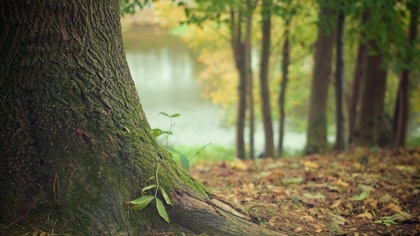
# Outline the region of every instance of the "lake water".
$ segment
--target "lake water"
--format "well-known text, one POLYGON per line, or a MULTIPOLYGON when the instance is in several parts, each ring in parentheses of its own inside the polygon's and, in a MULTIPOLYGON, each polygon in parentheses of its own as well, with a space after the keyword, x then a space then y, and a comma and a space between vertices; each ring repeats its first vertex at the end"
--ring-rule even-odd
MULTIPOLYGON (((211 143, 226 146, 235 147, 235 128, 225 126, 219 118, 222 108, 203 99, 201 95, 202 87, 197 81, 200 65, 197 61, 196 55, 189 49, 179 37, 171 35, 153 28, 140 28, 135 32, 124 33, 123 35, 127 58, 131 73, 141 100, 143 109, 152 128, 159 128, 163 130, 170 130, 170 122, 168 118, 158 114, 162 112, 172 115, 178 112, 181 116, 173 119, 173 135, 169 137, 169 145, 201 146, 211 143)), ((296 133, 287 133, 285 137, 285 147, 294 150, 302 148, 305 141, 304 135, 296 133)), ((263 146, 263 137, 261 124, 257 128, 255 140, 257 151, 261 151, 263 146)))

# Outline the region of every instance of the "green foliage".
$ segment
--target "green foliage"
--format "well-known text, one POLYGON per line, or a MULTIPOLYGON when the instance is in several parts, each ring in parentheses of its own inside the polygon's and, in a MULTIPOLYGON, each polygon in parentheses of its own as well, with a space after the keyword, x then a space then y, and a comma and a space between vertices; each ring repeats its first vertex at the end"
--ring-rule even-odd
POLYGON ((208 144, 203 146, 197 151, 189 158, 181 152, 173 148, 168 148, 168 149, 172 154, 176 154, 179 155, 180 159, 180 162, 182 166, 185 170, 189 171, 190 167, 190 163, 195 157, 199 155, 201 151, 203 151, 206 147, 210 145, 210 143, 208 144))
POLYGON ((152 2, 151 0, 119 0, 120 11, 120 15, 123 16, 126 14, 130 14, 132 15, 137 11, 135 10, 141 9, 152 2))
POLYGON ((166 146, 167 150, 171 152, 172 155, 178 155, 180 158, 180 162, 182 166, 185 170, 189 171, 190 167, 190 161, 196 157, 200 152, 210 144, 205 145, 199 149, 196 153, 189 158, 181 152, 172 147, 168 147, 168 141, 169 135, 173 135, 172 129, 175 124, 172 119, 181 116, 179 115, 181 114, 177 113, 170 115, 164 112, 161 112, 158 114, 168 117, 170 122, 170 126, 168 130, 162 130, 158 128, 156 128, 152 129, 152 135, 156 138, 160 136, 161 135, 165 135, 166 139, 166 146))
POLYGON ((156 128, 152 129, 152 135, 156 138, 162 135, 165 135, 166 141, 166 147, 168 147, 168 139, 170 135, 173 135, 172 128, 173 128, 175 124, 172 119, 181 116, 179 115, 181 114, 177 113, 170 115, 164 112, 160 112, 159 115, 162 115, 168 117, 170 122, 170 126, 168 130, 162 130, 158 128, 156 128))
POLYGON ((173 206, 172 202, 171 202, 169 197, 165 190, 160 186, 159 185, 159 181, 158 177, 159 165, 156 170, 156 175, 149 178, 146 182, 146 183, 151 180, 155 179, 156 180, 156 184, 150 184, 142 188, 141 193, 143 196, 129 202, 128 202, 133 210, 141 210, 145 208, 154 200, 155 200, 156 206, 159 216, 163 218, 168 224, 169 222, 169 217, 167 213, 166 209, 162 201, 158 196, 158 194, 159 190, 161 194, 166 203, 167 204, 173 206), (148 191, 153 190, 154 188, 154 195, 149 194, 143 195, 148 191))
POLYGON ((362 201, 366 199, 368 195, 369 194, 365 191, 363 191, 360 195, 356 195, 351 198, 351 200, 358 201, 362 201))
POLYGON ((375 220, 374 223, 378 224, 382 224, 386 226, 389 226, 397 224, 403 221, 411 219, 411 215, 408 213, 404 212, 400 212, 390 216, 386 216, 382 217, 378 220, 375 220))

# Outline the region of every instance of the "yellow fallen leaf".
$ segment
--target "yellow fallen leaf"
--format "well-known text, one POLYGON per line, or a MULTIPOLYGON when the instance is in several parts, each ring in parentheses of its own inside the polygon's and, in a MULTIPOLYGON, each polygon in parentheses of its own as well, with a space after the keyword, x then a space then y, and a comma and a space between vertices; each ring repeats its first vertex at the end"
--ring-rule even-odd
POLYGON ((304 164, 305 167, 315 169, 319 169, 319 165, 317 163, 309 161, 305 161, 304 164))
POLYGON ((333 208, 334 208, 338 207, 341 203, 343 201, 340 200, 336 200, 333 204, 328 207, 333 208))
POLYGON ((390 203, 386 206, 385 206, 384 210, 391 210, 393 212, 397 213, 402 212, 401 208, 397 205, 393 203, 390 203))
POLYGON ((309 222, 314 222, 315 220, 312 216, 306 215, 304 216, 303 216, 299 219, 309 222))
POLYGON ((363 213, 356 216, 356 217, 363 218, 372 219, 373 217, 374 216, 370 213, 366 211, 366 212, 363 213))
POLYGON ((302 231, 303 230, 302 227, 298 227, 293 231, 296 233, 298 233, 302 231))
POLYGON ((339 178, 336 182, 336 184, 344 187, 348 187, 349 185, 349 184, 345 182, 340 179, 339 178))
POLYGON ((364 201, 364 205, 368 205, 373 209, 377 209, 378 201, 376 199, 372 198, 368 198, 364 201))
POLYGON ((249 166, 247 164, 240 160, 237 160, 231 163, 230 164, 231 168, 242 171, 244 171, 248 170, 249 166))

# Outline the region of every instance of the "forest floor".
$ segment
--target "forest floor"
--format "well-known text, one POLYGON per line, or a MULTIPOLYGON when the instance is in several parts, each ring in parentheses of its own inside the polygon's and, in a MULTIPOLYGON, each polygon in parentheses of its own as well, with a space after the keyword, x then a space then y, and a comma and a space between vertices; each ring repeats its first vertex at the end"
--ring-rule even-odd
POLYGON ((230 162, 198 163, 191 167, 191 174, 205 185, 211 187, 215 194, 247 214, 256 222, 268 228, 292 235, 420 235, 420 148, 395 152, 381 149, 373 150, 359 148, 340 153, 332 153, 325 155, 312 155, 301 158, 260 159, 256 161, 238 161, 230 162))

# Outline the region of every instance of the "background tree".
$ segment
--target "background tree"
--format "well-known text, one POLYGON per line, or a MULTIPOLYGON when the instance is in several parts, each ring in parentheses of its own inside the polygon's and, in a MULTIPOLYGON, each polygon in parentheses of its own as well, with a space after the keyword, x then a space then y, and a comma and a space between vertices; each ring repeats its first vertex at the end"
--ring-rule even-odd
POLYGON ((291 51, 290 42, 290 34, 291 22, 298 9, 298 5, 293 4, 291 0, 287 0, 280 3, 280 9, 276 11, 280 17, 284 20, 284 28, 282 52, 281 71, 282 76, 280 84, 278 100, 279 116, 279 125, 278 156, 282 157, 283 153, 283 141, 285 132, 286 104, 286 94, 288 81, 290 60, 290 49, 291 51))
POLYGON ((251 43, 252 22, 252 18, 254 6, 251 0, 246 0, 246 15, 245 38, 244 48, 245 52, 245 65, 247 85, 248 90, 247 93, 248 101, 247 103, 249 110, 249 157, 253 160, 255 157, 254 142, 255 122, 254 99, 254 94, 253 89, 254 91, 253 75, 251 59, 252 44, 251 43))
POLYGON ((400 147, 402 147, 405 145, 407 134, 408 120, 410 107, 409 100, 410 72, 410 64, 413 63, 413 57, 415 49, 415 44, 417 35, 418 25, 419 5, 420 5, 419 1, 411 0, 412 1, 407 1, 406 5, 410 12, 410 18, 408 32, 408 45, 406 53, 407 56, 405 62, 406 66, 402 69, 401 76, 399 82, 397 94, 397 98, 395 106, 394 119, 394 132, 395 144, 400 147))
POLYGON ((271 41, 271 21, 272 9, 271 9, 273 5, 272 0, 263 0, 261 8, 262 20, 262 32, 261 53, 260 76, 260 93, 262 105, 262 115, 263 121, 265 142, 265 146, 263 155, 266 157, 275 157, 274 146, 273 129, 271 113, 270 95, 268 77, 269 79, 269 64, 271 41))
POLYGON ((0 157, 1 161, 0 176, 0 221, 9 227, 2 228, 3 235, 13 235, 23 231, 22 226, 34 227, 48 233, 54 226, 54 232, 89 235, 141 235, 147 230, 146 223, 160 230, 174 227, 187 232, 232 235, 259 234, 276 235, 250 222, 244 214, 238 218, 222 210, 220 201, 215 201, 209 191, 189 177, 184 171, 178 168, 168 153, 159 146, 151 134, 151 130, 142 109, 128 68, 122 43, 118 1, 90 1, 34 2, 11 0, 2 2, 0 9, 0 68, 0 157), (160 218, 156 209, 150 206, 142 211, 133 212, 125 202, 141 195, 141 189, 152 175, 175 205, 169 212, 169 217, 175 224, 168 225, 160 218))
POLYGON ((309 112, 307 132, 307 142, 305 150, 307 154, 314 153, 325 152, 327 148, 327 105, 329 82, 332 69, 332 54, 334 42, 333 25, 331 24, 334 14, 334 10, 327 6, 324 1, 318 1, 320 7, 318 25, 318 35, 315 47, 313 75, 311 87, 311 93, 309 103, 309 112))
MULTIPOLYGON (((219 5, 219 2, 211 1, 197 1, 197 4, 192 7, 186 5, 185 12, 188 19, 187 24, 194 24, 203 27, 203 23, 207 21, 211 21, 221 25, 226 24, 229 28, 230 35, 227 37, 230 42, 235 65, 238 75, 238 102, 236 120, 236 149, 237 157, 241 159, 246 159, 244 129, 245 131, 247 104, 247 99, 250 99, 252 87, 249 87, 248 82, 251 82, 250 75, 251 63, 251 56, 250 49, 246 47, 251 47, 250 40, 250 36, 245 35, 250 34, 251 27, 247 25, 247 20, 251 25, 252 9, 248 9, 248 5, 241 2, 225 2, 219 5)), ((249 7, 254 8, 250 2, 249 7)), ((249 123, 253 126, 253 121, 249 123)))
POLYGON ((336 139, 334 149, 341 150, 345 149, 345 136, 344 134, 345 130, 344 125, 343 102, 343 92, 344 70, 344 34, 345 17, 344 10, 344 2, 339 0, 338 5, 337 15, 336 38, 336 48, 335 85, 335 94, 336 114, 335 118, 336 122, 336 139))
POLYGON ((367 52, 362 60, 364 68, 360 83, 359 109, 357 113, 356 124, 353 139, 355 145, 360 146, 372 146, 376 145, 385 146, 391 146, 393 141, 392 132, 390 121, 386 117, 386 111, 385 106, 388 74, 392 71, 392 67, 399 63, 401 56, 404 52, 406 39, 404 31, 403 16, 397 2, 393 1, 373 1, 369 3, 365 2, 360 5, 365 23, 361 31, 363 37, 360 42, 366 44, 366 48, 367 52))
POLYGON ((243 19, 242 6, 234 6, 236 5, 230 7, 230 20, 231 42, 235 63, 235 65, 239 75, 238 93, 239 99, 236 124, 236 143, 237 157, 241 159, 246 159, 245 146, 245 139, 244 134, 246 114, 247 102, 247 76, 248 72, 245 64, 247 60, 245 57, 245 44, 243 34, 243 19))
MULTIPOLYGON (((356 66, 354 70, 352 88, 352 93, 350 102, 349 107, 349 115, 348 119, 349 125, 349 133, 348 144, 351 145, 353 144, 353 138, 355 134, 354 133, 356 129, 356 120, 358 112, 358 108, 361 91, 360 92, 361 80, 363 76, 365 71, 364 65, 364 61, 366 58, 367 50, 365 41, 365 36, 363 32, 360 32, 359 45, 357 51, 356 66)), ((368 19, 368 15, 365 11, 360 22, 361 25, 365 25, 368 19)))

